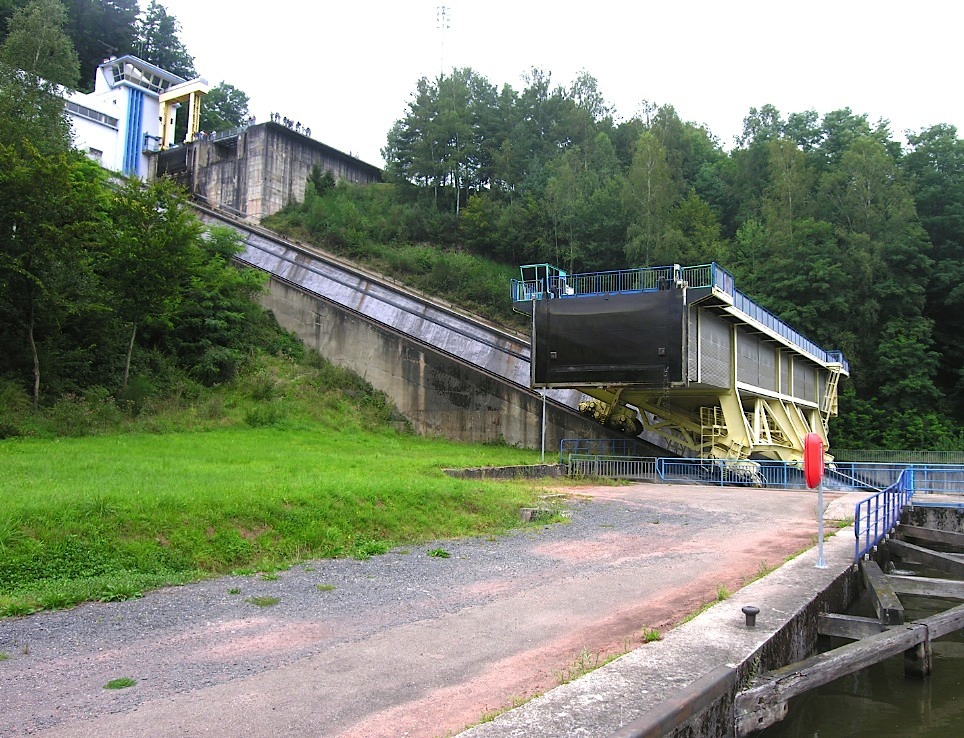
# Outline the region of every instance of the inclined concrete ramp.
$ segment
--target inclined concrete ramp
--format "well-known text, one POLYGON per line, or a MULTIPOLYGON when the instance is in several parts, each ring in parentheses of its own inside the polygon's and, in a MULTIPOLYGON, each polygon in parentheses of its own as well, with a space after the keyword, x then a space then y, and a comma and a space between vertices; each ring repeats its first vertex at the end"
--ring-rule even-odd
MULTIPOLYGON (((238 261, 266 272, 274 279, 333 305, 342 310, 384 327, 396 335, 487 373, 501 383, 531 397, 541 396, 531 386, 530 344, 527 337, 507 330, 438 299, 407 288, 386 277, 315 248, 291 241, 258 227, 240 223, 224 215, 198 207, 198 216, 205 224, 231 227, 241 235, 246 250, 237 256, 238 261)), ((586 419, 577 409, 585 396, 581 391, 569 389, 551 389, 544 395, 564 412, 586 419)), ((588 431, 595 437, 625 438, 615 431, 604 429, 589 418, 588 431)), ((668 442, 656 433, 645 431, 639 438, 659 449, 668 449, 668 442)), ((536 447, 520 437, 506 438, 509 442, 536 447)), ((308 344, 310 336, 301 335, 308 344)), ((376 385, 391 396, 392 392, 376 385)), ((506 300, 510 300, 507 284, 506 300)))
MULTIPOLYGON (((556 688, 535 699, 488 722, 458 734, 460 738, 607 738, 635 722, 638 731, 649 715, 656 716, 669 700, 677 700, 691 685, 723 666, 751 672, 784 664, 758 666, 752 662, 783 628, 800 616, 854 566, 854 532, 852 526, 838 531, 824 546, 825 568, 817 568, 818 552, 815 547, 685 623, 664 634, 662 640, 649 643, 576 680, 556 688), (760 608, 755 627, 748 627, 742 608, 748 604, 760 608)), ((856 497, 850 494, 832 502, 827 508, 826 519, 845 519, 853 514, 856 497)), ((718 733, 704 726, 695 735, 732 735, 732 716, 718 733)), ((806 656, 807 645, 802 639, 792 661, 806 656)), ((625 729, 624 735, 635 734, 625 729)), ((658 736, 661 731, 647 733, 658 736)))

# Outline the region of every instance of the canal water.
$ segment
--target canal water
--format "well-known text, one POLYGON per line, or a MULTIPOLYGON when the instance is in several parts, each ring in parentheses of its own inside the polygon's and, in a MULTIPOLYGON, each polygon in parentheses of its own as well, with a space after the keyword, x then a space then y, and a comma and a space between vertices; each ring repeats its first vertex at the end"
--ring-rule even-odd
MULTIPOLYGON (((964 633, 959 631, 932 642, 933 674, 925 679, 907 678, 903 671, 903 657, 892 658, 850 676, 844 677, 790 701, 788 715, 782 722, 756 734, 762 738, 836 738, 846 736, 884 738, 964 738, 964 633)), ((906 621, 927 617, 962 603, 957 601, 907 596, 901 596, 906 621)), ((873 609, 866 595, 851 609, 850 614, 875 617, 873 609)), ((930 576, 948 576, 937 572, 926 572, 930 576)), ((832 647, 847 643, 835 640, 832 647)), ((909 575, 918 571, 900 571, 909 575)))

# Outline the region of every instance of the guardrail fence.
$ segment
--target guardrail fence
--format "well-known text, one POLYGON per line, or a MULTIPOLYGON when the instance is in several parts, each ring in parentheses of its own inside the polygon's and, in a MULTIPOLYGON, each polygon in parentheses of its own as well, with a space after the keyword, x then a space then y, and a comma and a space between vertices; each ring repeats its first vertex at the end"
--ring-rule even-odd
MULTIPOLYGON (((568 463, 569 476, 606 477, 639 481, 767 487, 786 489, 806 488, 802 466, 778 461, 739 459, 690 459, 659 457, 639 457, 619 452, 632 448, 632 440, 596 439, 564 439, 560 445, 560 463, 568 463)), ((829 490, 876 492, 857 504, 855 510, 855 561, 870 552, 899 522, 903 509, 916 494, 918 500, 929 495, 940 495, 938 504, 964 505, 964 464, 907 464, 835 461, 825 469, 824 488, 829 490)))
POLYGON ((908 468, 901 473, 896 483, 857 504, 854 523, 855 533, 855 562, 871 551, 882 539, 896 527, 899 522, 904 506, 908 504, 915 493, 914 485, 916 474, 914 468, 908 468))

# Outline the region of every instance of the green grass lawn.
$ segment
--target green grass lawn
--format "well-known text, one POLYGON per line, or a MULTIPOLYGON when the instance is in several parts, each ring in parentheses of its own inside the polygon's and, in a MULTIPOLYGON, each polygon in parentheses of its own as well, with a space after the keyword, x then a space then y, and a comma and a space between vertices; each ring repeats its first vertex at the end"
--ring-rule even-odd
POLYGON ((48 439, 13 439, 0 441, 0 615, 15 615, 92 600, 135 598, 145 589, 233 571, 270 571, 311 557, 363 556, 386 551, 391 545, 503 531, 518 522, 517 509, 531 503, 537 492, 523 484, 451 479, 440 471, 445 467, 535 463, 537 453, 500 446, 465 445, 385 431, 334 430, 323 425, 303 425, 293 428, 239 428, 198 433, 130 434, 48 439))

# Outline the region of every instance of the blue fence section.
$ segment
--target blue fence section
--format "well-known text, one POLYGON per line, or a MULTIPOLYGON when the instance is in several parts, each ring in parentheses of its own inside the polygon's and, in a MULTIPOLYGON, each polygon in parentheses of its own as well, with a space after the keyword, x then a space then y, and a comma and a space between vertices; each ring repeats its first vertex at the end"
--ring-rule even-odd
POLYGON ((736 459, 698 459, 658 458, 657 463, 657 472, 660 480, 666 482, 716 484, 723 486, 731 485, 744 486, 790 488, 803 484, 802 472, 798 469, 780 461, 756 461, 736 459))
POLYGON ((565 298, 604 294, 650 292, 677 286, 684 282, 690 287, 709 287, 714 284, 713 277, 715 264, 692 266, 664 266, 588 273, 566 274, 554 268, 545 277, 531 280, 511 280, 511 295, 514 303, 546 298, 565 298))
MULTIPOLYGON (((677 458, 657 458, 657 475, 660 481, 681 483, 738 484, 787 489, 806 489, 806 484, 801 463, 769 460, 677 458)), ((931 494, 957 496, 964 505, 964 465, 944 464, 907 464, 834 461, 826 466, 824 478, 824 488, 833 491, 880 491, 894 485, 905 470, 912 469, 915 492, 920 496, 931 494)), ((637 449, 634 439, 583 438, 564 438, 559 443, 559 463, 566 463, 572 455, 612 458, 634 457, 637 449)))
POLYGON ((575 476, 615 478, 628 480, 647 481, 657 481, 656 466, 657 459, 650 457, 640 457, 626 456, 622 457, 572 454, 568 458, 569 476, 575 476))
POLYGON ((908 467, 900 475, 896 483, 857 504, 855 511, 855 562, 871 551, 882 539, 896 527, 899 522, 904 507, 914 495, 916 470, 908 467))

